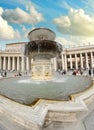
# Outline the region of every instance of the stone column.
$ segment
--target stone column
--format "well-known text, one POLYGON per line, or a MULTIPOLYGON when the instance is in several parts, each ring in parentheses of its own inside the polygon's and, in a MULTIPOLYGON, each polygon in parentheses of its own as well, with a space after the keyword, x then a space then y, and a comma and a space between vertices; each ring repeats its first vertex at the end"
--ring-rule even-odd
POLYGON ((32 70, 32 63, 35 61, 33 59, 29 58, 29 62, 30 70, 32 70))
POLYGON ((72 62, 72 55, 70 53, 70 69, 74 68, 73 67, 72 62))
POLYGON ((12 60, 12 70, 15 70, 15 57, 13 57, 12 60))
POLYGON ((17 71, 21 70, 20 69, 20 64, 19 55, 17 58, 17 71))
POLYGON ((94 53, 90 52, 91 58, 91 67, 93 68, 94 67, 94 63, 93 54, 94 53))
POLYGON ((57 61, 55 56, 54 61, 54 69, 56 72, 57 68, 57 61))
POLYGON ((4 70, 6 70, 6 57, 4 55, 3 67, 4 70))
POLYGON ((78 65, 77 54, 75 54, 75 65, 76 69, 78 69, 78 65))
POLYGON ((62 53, 62 70, 64 70, 64 55, 62 53))
POLYGON ((67 58, 65 53, 64 58, 65 63, 64 65, 65 67, 66 72, 67 70, 67 58))
POLYGON ((22 56, 22 71, 25 71, 25 58, 26 57, 22 56))
POLYGON ((86 63, 86 68, 89 68, 88 63, 88 57, 87 53, 85 53, 86 63))
MULTIPOLYGON (((29 70, 31 70, 31 58, 29 56, 29 70)), ((33 61, 32 60, 32 62, 33 62, 33 61)))
POLYGON ((28 57, 26 57, 26 70, 29 71, 30 69, 30 58, 28 57))
POLYGON ((9 65, 11 65, 10 61, 10 57, 8 57, 8 70, 12 69, 11 68, 11 66, 9 65))
POLYGON ((2 68, 2 60, 0 55, 0 71, 2 68))
POLYGON ((81 64, 81 68, 83 68, 83 64, 82 53, 80 53, 80 58, 81 64))
POLYGON ((54 72, 54 58, 51 58, 52 69, 54 72))

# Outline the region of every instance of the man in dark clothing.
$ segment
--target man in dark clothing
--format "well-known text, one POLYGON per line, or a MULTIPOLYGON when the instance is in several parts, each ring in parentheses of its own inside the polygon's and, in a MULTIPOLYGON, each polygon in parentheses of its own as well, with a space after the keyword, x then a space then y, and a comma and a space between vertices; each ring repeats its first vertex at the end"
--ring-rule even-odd
POLYGON ((89 69, 89 74, 91 77, 91 69, 89 69))

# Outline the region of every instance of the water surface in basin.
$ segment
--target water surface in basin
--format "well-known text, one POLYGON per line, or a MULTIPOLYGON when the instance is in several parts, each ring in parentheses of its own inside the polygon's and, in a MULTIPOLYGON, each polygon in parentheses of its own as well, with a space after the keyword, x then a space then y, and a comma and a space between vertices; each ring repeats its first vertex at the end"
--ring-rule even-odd
POLYGON ((37 81, 31 80, 31 77, 25 76, 6 79, 0 80, 0 94, 5 96, 17 102, 24 104, 31 104, 37 100, 37 99, 42 98, 56 100, 69 100, 69 96, 72 94, 77 93, 83 91, 88 88, 91 84, 92 83, 90 79, 91 78, 81 76, 65 75, 64 76, 60 75, 61 76, 57 76, 57 77, 50 81, 37 81))

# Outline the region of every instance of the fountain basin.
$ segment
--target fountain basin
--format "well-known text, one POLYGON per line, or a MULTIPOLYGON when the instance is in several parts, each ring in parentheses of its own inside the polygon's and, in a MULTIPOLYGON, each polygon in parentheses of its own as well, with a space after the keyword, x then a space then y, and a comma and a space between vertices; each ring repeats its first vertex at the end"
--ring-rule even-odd
POLYGON ((62 45, 54 41, 46 40, 37 40, 33 41, 27 42, 29 43, 25 45, 25 55, 32 57, 36 56, 34 55, 39 55, 39 54, 44 55, 47 54, 45 55, 49 54, 48 55, 50 54, 50 58, 53 57, 54 57, 59 54, 62 50, 62 45))
POLYGON ((41 99, 58 100, 67 100, 71 99, 68 97, 73 94, 79 93, 86 90, 91 86, 92 82, 90 79, 91 78, 80 76, 70 76, 68 75, 62 76, 61 75, 56 78, 55 78, 50 81, 37 81, 31 80, 31 77, 18 77, 6 79, 0 81, 0 94, 4 96, 8 97, 8 98, 20 103, 28 105, 33 104, 39 99, 41 98, 41 99))
POLYGON ((56 36, 54 32, 51 30, 47 28, 35 28, 37 29, 33 29, 33 30, 29 32, 28 37, 30 41, 35 40, 44 40, 42 39, 49 40, 54 40, 56 36))

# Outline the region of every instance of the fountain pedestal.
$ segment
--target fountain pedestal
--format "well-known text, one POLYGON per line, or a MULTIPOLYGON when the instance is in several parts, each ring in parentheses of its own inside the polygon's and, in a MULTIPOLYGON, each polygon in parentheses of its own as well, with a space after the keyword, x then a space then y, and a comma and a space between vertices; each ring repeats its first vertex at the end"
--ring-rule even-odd
POLYGON ((32 68, 31 73, 32 79, 37 80, 49 80, 53 78, 53 72, 52 65, 50 60, 36 60, 38 61, 35 60, 31 65, 32 68))
POLYGON ((30 41, 30 43, 29 41, 25 48, 25 55, 33 59, 33 63, 31 65, 31 78, 35 80, 50 80, 52 79, 54 75, 53 74, 53 70, 51 60, 51 58, 56 57, 60 54, 62 50, 62 46, 58 43, 54 41, 55 37, 55 33, 51 30, 46 28, 39 28, 32 30, 28 35, 28 37, 30 41))

